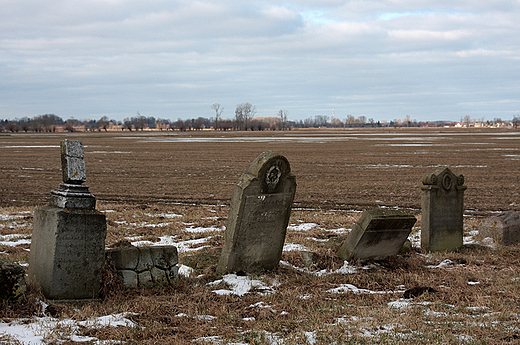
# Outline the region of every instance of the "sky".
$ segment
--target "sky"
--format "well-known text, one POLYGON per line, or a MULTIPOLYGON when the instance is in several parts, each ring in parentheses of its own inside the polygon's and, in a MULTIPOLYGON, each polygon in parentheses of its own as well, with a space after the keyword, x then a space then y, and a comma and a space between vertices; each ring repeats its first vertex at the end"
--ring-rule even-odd
POLYGON ((520 0, 366 0, 344 1, 328 0, 268 1, 218 0, 214 1, 138 0, 0 0, 0 118, 9 119, 53 113, 65 119, 98 119, 103 116, 119 120, 138 115, 172 120, 215 116, 212 103, 220 103, 224 110, 221 117, 232 119, 237 104, 248 102, 256 106, 258 117, 276 116, 280 109, 288 110, 288 120, 298 120, 320 115, 345 119, 348 115, 383 120, 403 119, 406 115, 418 121, 437 120, 459 121, 464 116, 482 120, 510 119, 520 113, 520 0))

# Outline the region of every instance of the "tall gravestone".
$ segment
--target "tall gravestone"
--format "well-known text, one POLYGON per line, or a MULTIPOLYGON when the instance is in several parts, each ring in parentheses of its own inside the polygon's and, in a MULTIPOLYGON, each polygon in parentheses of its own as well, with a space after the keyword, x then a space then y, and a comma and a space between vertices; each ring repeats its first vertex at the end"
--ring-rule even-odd
POLYGON ((90 299, 98 296, 102 275, 102 267, 104 262, 105 242, 107 228, 105 216, 95 209, 96 199, 89 191, 87 186, 82 183, 86 181, 83 144, 79 141, 63 140, 61 144, 61 156, 63 176, 63 182, 58 190, 52 190, 49 205, 37 208, 34 213, 34 222, 30 253, 29 274, 29 280, 40 285, 45 296, 50 299, 60 300, 75 299, 90 299))
POLYGON ((451 251, 460 248, 463 244, 463 223, 464 201, 464 192, 467 188, 464 184, 464 179, 463 175, 455 175, 449 168, 443 167, 439 167, 434 173, 424 175, 422 183, 422 208, 421 231, 421 247, 429 251, 451 251))
POLYGON ((364 210, 360 218, 356 223, 338 252, 338 256, 344 260, 349 260, 353 258, 362 259, 372 259, 376 260, 383 259, 389 256, 397 255, 411 231, 416 219, 413 215, 406 211, 402 210, 375 209, 373 210, 364 210))
POLYGON ((225 242, 218 265, 217 270, 220 273, 244 271, 251 272, 274 269, 280 260, 296 188, 295 176, 291 174, 288 160, 283 156, 271 151, 267 151, 258 156, 252 163, 247 173, 242 175, 234 188, 225 236, 225 242))

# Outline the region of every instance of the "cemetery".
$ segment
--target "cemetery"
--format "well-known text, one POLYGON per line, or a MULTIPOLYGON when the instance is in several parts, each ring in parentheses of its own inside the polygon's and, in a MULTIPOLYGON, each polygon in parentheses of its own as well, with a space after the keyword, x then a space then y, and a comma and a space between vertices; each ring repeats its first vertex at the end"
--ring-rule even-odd
POLYGON ((0 207, 0 259, 2 263, 2 282, 13 295, 2 299, 0 318, 0 342, 17 338, 7 332, 19 327, 17 319, 48 321, 48 329, 60 329, 60 322, 75 326, 55 332, 41 330, 35 337, 41 344, 56 341, 118 341, 126 343, 277 344, 386 343, 420 344, 471 343, 516 343, 520 337, 520 268, 519 133, 510 131, 439 132, 431 130, 342 131, 270 134, 228 133, 223 139, 208 133, 172 135, 21 135, 0 137, 2 168, 0 207), (113 326, 95 318, 103 315, 113 319, 113 326), (27 145, 28 137, 38 144, 27 145))

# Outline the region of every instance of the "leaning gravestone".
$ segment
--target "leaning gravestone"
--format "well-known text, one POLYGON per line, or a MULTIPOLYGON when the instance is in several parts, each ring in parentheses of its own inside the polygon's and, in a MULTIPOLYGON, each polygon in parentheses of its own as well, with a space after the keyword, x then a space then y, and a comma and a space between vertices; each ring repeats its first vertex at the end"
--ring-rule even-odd
POLYGON ((296 188, 295 176, 291 174, 288 160, 283 156, 271 151, 263 153, 254 160, 247 173, 242 175, 234 188, 228 220, 225 236, 225 242, 217 269, 219 273, 244 271, 250 272, 274 269, 280 260, 285 239, 286 232, 296 188))
POLYGON ((440 167, 432 174, 427 174, 423 176, 422 195, 421 241, 421 247, 429 251, 451 251, 460 248, 463 244, 463 223, 464 201, 464 192, 466 188, 463 175, 454 175, 449 168, 440 167))
POLYGON ((105 216, 95 209, 96 198, 89 192, 88 186, 82 184, 86 179, 83 144, 78 141, 64 140, 61 144, 61 155, 63 175, 63 182, 58 190, 51 191, 50 202, 48 206, 37 208, 34 213, 34 222, 30 253, 29 280, 40 285, 45 296, 50 299, 90 299, 98 296, 102 275, 102 269, 104 261, 106 231, 107 231, 105 216))
POLYGON ((512 245, 520 243, 520 213, 513 211, 509 211, 484 219, 479 226, 479 238, 491 237, 498 243, 505 245, 512 245))
POLYGON ((397 255, 410 233, 412 228, 416 221, 415 217, 406 211, 399 210, 375 209, 373 210, 365 210, 358 221, 355 225, 338 252, 338 256, 344 260, 349 260, 355 258, 364 260, 369 259, 379 260, 389 256, 397 255))

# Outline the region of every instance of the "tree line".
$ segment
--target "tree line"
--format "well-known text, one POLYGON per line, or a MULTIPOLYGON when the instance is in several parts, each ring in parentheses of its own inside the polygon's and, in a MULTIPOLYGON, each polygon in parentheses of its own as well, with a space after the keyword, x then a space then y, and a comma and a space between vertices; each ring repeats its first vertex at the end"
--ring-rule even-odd
MULTIPOLYGON (((467 127, 477 125, 477 121, 471 122, 469 116, 464 117, 460 123, 449 121, 421 122, 411 119, 408 114, 402 119, 396 119, 392 121, 377 121, 372 118, 368 119, 364 116, 356 117, 349 115, 343 120, 333 116, 317 115, 301 120, 288 120, 289 111, 281 108, 276 115, 271 117, 256 117, 257 113, 256 107, 250 103, 242 103, 237 105, 232 119, 222 118, 224 109, 220 103, 215 103, 210 106, 215 112, 215 116, 208 118, 202 117, 173 121, 169 119, 156 118, 152 116, 144 116, 137 112, 136 116, 126 118, 122 121, 103 116, 97 120, 80 120, 72 118, 65 120, 54 114, 37 115, 32 118, 25 117, 21 118, 0 120, 0 132, 19 132, 92 131, 125 130, 132 131, 155 130, 170 130, 187 131, 209 129, 224 131, 233 130, 239 131, 288 130, 295 128, 342 128, 365 127, 421 127, 428 126, 433 127, 462 125, 467 127)), ((510 125, 517 128, 520 123, 520 118, 517 114, 509 123, 498 119, 480 123, 487 126, 510 125)))

